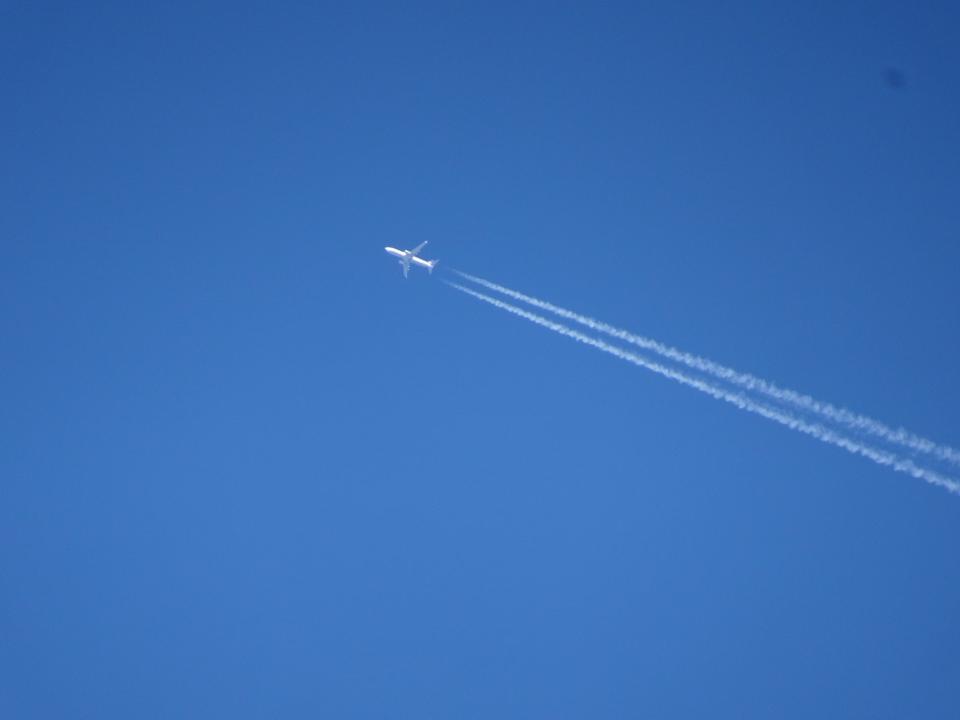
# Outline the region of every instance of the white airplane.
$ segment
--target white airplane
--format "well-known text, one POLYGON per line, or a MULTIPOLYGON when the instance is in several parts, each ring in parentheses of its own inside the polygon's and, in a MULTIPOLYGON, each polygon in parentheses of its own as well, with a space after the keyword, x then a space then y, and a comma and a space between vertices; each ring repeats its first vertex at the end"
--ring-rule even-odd
POLYGON ((429 243, 425 241, 412 250, 401 250, 388 246, 384 248, 387 253, 399 258, 399 262, 403 268, 403 273, 405 278, 407 277, 411 263, 418 266, 427 268, 430 274, 439 261, 437 260, 428 261, 418 257, 419 252, 429 243))

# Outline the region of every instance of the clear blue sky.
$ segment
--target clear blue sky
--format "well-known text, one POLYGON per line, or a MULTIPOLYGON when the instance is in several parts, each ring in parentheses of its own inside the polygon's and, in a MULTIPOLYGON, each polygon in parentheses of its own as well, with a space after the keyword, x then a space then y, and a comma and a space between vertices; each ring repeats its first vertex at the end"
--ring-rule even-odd
POLYGON ((0 716, 7 718, 852 718, 960 718, 960 498, 783 429, 482 305, 415 269, 407 282, 381 248, 430 241, 428 256, 890 422, 954 446, 960 445, 960 197, 960 14, 955 3, 447 3, 159 3, 12 3, 0 6, 0 369, 0 716))

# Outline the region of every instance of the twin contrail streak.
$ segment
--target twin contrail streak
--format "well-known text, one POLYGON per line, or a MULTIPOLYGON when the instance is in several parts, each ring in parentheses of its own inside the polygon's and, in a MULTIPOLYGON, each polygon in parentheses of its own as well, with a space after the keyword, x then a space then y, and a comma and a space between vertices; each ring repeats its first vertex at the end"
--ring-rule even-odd
POLYGON ((960 482, 918 465, 894 454, 845 437, 821 425, 798 418, 786 411, 770 407, 736 392, 731 392, 648 359, 533 313, 453 282, 444 281, 447 285, 491 305, 562 335, 612 355, 622 360, 651 371, 752 413, 869 459, 876 463, 944 488, 951 492, 960 494, 960 482))
POLYGON ((717 378, 806 412, 813 413, 853 431, 866 433, 880 438, 887 442, 932 455, 943 461, 960 464, 960 451, 941 445, 903 429, 894 429, 874 419, 817 400, 807 395, 778 387, 774 384, 749 374, 739 372, 704 358, 676 349, 652 339, 641 336, 472 275, 455 270, 456 274, 476 284, 545 311, 645 349, 717 378))

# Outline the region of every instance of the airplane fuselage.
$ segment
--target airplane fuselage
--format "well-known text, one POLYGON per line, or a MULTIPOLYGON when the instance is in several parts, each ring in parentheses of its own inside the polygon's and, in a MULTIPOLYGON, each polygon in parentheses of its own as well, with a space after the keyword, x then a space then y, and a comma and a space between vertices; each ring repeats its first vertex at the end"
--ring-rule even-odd
MULTIPOLYGON (((437 262, 436 260, 431 261, 425 260, 416 255, 415 251, 403 250, 388 246, 384 248, 387 253, 399 259, 399 263, 404 267, 404 276, 406 276, 407 268, 411 265, 422 267, 431 272, 437 262)), ((420 247, 415 250, 419 251, 420 247)))

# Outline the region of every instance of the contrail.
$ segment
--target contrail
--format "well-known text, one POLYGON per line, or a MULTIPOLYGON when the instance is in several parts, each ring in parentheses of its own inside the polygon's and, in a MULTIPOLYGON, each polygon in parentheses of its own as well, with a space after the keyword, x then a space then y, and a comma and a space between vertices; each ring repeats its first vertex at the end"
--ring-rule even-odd
POLYGON ((528 311, 445 279, 444 283, 464 293, 496 307, 560 334, 705 393, 710 396, 727 402, 743 410, 754 413, 785 426, 869 459, 876 463, 944 488, 951 492, 960 494, 960 482, 918 465, 909 460, 845 437, 818 424, 809 423, 786 412, 766 406, 743 395, 725 390, 620 348, 528 311))
POLYGON ((761 394, 804 411, 816 414, 852 430, 866 433, 912 450, 933 455, 942 460, 960 465, 960 451, 916 435, 902 428, 894 429, 874 419, 817 400, 809 396, 792 390, 780 388, 774 384, 749 374, 739 372, 709 360, 674 348, 649 338, 643 337, 475 276, 456 270, 452 270, 459 276, 481 286, 603 333, 646 349, 727 382, 761 394))

